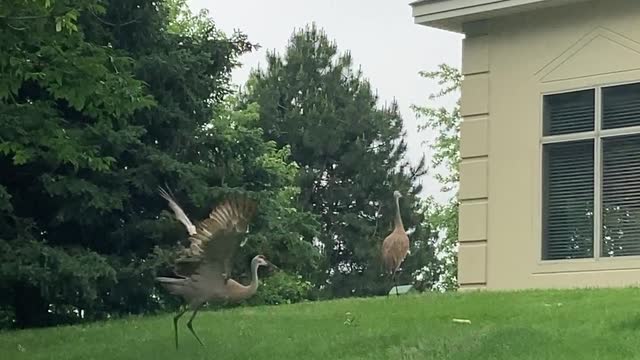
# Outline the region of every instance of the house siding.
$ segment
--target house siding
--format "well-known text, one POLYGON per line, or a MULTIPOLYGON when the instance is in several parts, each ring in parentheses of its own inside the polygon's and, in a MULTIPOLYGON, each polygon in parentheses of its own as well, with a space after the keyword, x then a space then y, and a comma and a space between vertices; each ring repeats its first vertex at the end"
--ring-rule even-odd
POLYGON ((490 120, 489 101, 489 83, 490 79, 489 62, 489 40, 486 23, 475 23, 468 26, 467 36, 463 41, 462 82, 461 115, 463 119, 460 127, 461 137, 460 150, 461 160, 460 167, 459 212, 459 226, 458 281, 461 289, 475 289, 487 287, 487 251, 488 247, 487 224, 487 215, 489 199, 488 174, 490 160, 489 156, 488 125, 490 120))
POLYGON ((640 279, 640 257, 629 258, 544 262, 540 261, 542 232, 541 217, 542 196, 541 145, 541 98, 543 93, 640 80, 640 2, 633 0, 604 0, 579 3, 491 19, 468 25, 465 30, 466 37, 463 41, 463 75, 461 110, 462 117, 461 132, 459 260, 458 280, 462 289, 509 289, 598 286, 622 286, 636 284, 640 279))

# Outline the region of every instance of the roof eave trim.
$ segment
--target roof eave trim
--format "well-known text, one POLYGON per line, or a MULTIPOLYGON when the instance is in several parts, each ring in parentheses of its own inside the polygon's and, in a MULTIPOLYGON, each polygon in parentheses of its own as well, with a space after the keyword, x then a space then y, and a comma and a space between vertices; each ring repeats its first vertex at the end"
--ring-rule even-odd
POLYGON ((416 23, 445 30, 463 33, 462 23, 470 21, 476 21, 488 19, 493 17, 510 13, 515 13, 550 6, 560 5, 574 2, 585 1, 587 0, 419 0, 411 3, 413 16, 416 23))

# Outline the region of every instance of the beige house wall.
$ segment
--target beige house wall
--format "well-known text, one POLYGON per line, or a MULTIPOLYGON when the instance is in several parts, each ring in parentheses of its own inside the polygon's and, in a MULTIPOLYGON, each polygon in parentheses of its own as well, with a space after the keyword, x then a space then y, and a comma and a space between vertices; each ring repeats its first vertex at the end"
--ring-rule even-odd
POLYGON ((542 238, 542 191, 541 102, 543 93, 569 90, 630 81, 640 81, 640 0, 600 0, 544 9, 464 25, 466 37, 463 43, 463 75, 461 110, 463 118, 461 129, 459 264, 458 280, 462 289, 507 289, 630 285, 640 283, 640 257, 611 259, 607 258, 563 261, 541 261, 542 238))
POLYGON ((462 71, 464 78, 462 85, 461 114, 464 120, 460 127, 461 137, 460 150, 461 154, 459 198, 460 202, 459 215, 461 227, 459 228, 458 281, 462 289, 484 288, 487 283, 488 228, 489 180, 489 96, 490 73, 489 52, 489 40, 486 23, 468 24, 467 35, 463 42, 463 54, 462 71))

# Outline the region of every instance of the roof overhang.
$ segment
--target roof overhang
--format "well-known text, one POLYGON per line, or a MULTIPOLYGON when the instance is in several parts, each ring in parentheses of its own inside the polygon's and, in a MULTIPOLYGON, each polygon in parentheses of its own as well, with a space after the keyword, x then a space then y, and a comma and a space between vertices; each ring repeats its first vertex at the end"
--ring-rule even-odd
POLYGON ((590 1, 588 0, 419 0, 411 3, 412 11, 415 23, 427 26, 460 33, 464 33, 463 24, 484 20, 496 17, 525 12, 547 7, 559 6, 577 2, 590 1))

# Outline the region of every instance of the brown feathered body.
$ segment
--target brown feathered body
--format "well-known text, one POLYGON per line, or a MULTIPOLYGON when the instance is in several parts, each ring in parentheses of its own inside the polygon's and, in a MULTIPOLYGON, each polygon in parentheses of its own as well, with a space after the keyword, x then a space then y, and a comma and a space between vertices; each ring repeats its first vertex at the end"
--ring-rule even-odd
POLYGON ((157 279, 165 289, 166 289, 172 294, 182 297, 191 309, 195 309, 205 303, 213 301, 229 303, 241 301, 251 297, 257 292, 258 285, 257 270, 259 265, 257 256, 252 262, 252 278, 250 284, 246 286, 232 279, 226 279, 218 274, 208 274, 203 270, 185 278, 158 277, 157 279))
POLYGON ((392 273, 396 272, 404 260, 409 250, 409 238, 403 228, 398 228, 396 227, 391 234, 387 236, 383 242, 383 261, 385 269, 388 273, 392 273))
POLYGON ((397 271, 407 255, 409 250, 409 238, 404 228, 400 212, 399 204, 400 192, 394 192, 396 211, 394 222, 394 229, 384 240, 382 246, 382 258, 385 269, 388 273, 393 274, 397 271))

